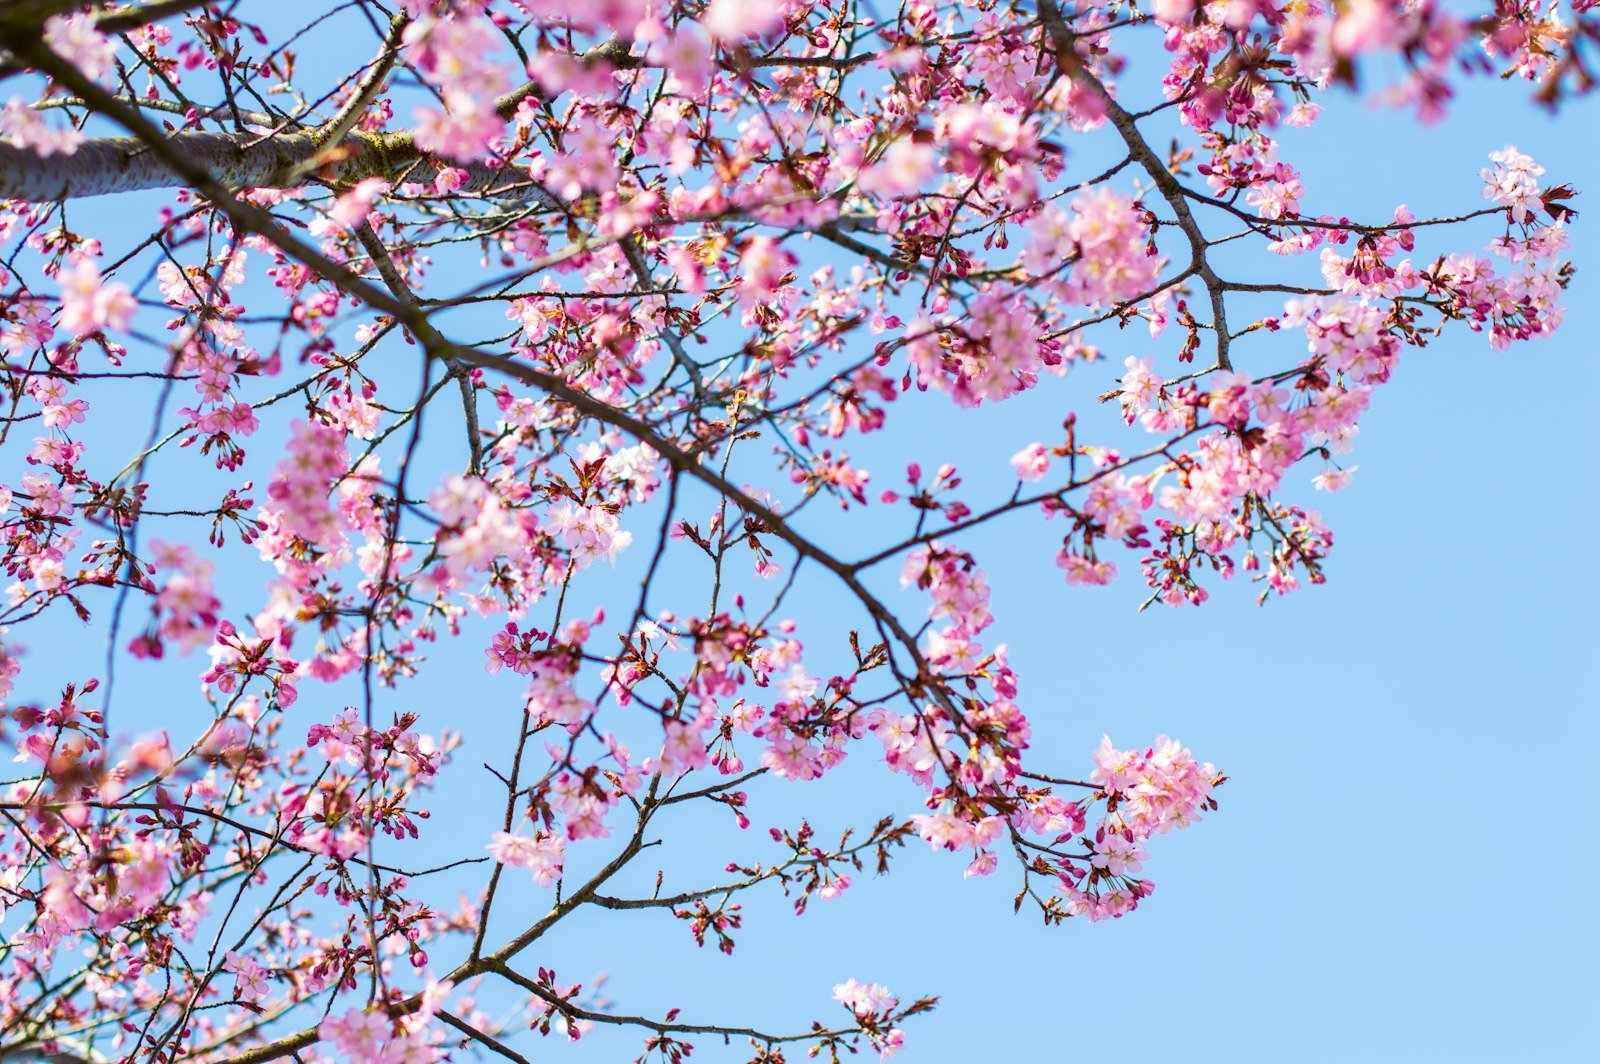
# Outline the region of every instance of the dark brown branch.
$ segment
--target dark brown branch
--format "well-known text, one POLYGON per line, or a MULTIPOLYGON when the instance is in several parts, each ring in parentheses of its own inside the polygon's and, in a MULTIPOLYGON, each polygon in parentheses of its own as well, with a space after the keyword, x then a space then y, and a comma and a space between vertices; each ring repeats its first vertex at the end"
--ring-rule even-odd
MULTIPOLYGON (((408 306, 417 307, 417 298, 401 275, 387 249, 368 221, 363 219, 353 231, 369 255, 379 275, 392 294, 408 306)), ((475 388, 469 369, 457 359, 447 356, 443 358, 451 376, 457 380, 463 406, 470 456, 469 473, 481 473, 484 469, 483 455, 475 388)))
POLYGON ((442 1010, 435 1013, 437 1017, 448 1025, 460 1031, 472 1041, 486 1047, 501 1056, 518 1064, 533 1064, 530 1060, 487 1033, 471 1025, 448 1012, 442 1010))
POLYGON ((604 1024, 641 1027, 662 1034, 705 1034, 747 1037, 766 1044, 803 1041, 853 1033, 857 1028, 838 1030, 815 1030, 793 1035, 774 1035, 751 1028, 705 1024, 692 1024, 660 1021, 647 1017, 595 1012, 572 1003, 552 992, 546 985, 535 982, 501 962, 490 965, 490 970, 532 994, 568 1018, 604 1024))
MULTIPOLYGON (((95 28, 103 34, 112 35, 127 32, 171 16, 204 6, 209 0, 157 0, 152 2, 111 13, 102 13, 92 16, 95 28)), ((37 32, 48 17, 87 7, 87 0, 10 0, 0 6, 0 30, 20 30, 37 32)), ((9 61, 0 61, 0 79, 22 71, 22 65, 9 61)))
POLYGON ((1189 207, 1186 191, 1167 167, 1146 143, 1134 117, 1112 98, 1104 86, 1083 63, 1075 51, 1076 34, 1066 23, 1055 0, 1039 0, 1038 7, 1041 20, 1048 34, 1060 72, 1101 102, 1108 120, 1120 134, 1130 155, 1148 174, 1175 214, 1178 226, 1188 240, 1192 252, 1191 272, 1202 279, 1210 297, 1216 334, 1216 358, 1218 368, 1230 369, 1229 347, 1230 339, 1226 318, 1225 285, 1212 269, 1207 258, 1207 242, 1189 207))

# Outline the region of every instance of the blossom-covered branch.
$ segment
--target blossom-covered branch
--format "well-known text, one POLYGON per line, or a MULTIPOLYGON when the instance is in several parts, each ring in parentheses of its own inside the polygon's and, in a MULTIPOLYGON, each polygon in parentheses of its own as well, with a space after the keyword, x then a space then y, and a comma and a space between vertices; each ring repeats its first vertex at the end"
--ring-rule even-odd
POLYGON ((1381 97, 1429 121, 1447 109, 1454 80, 1489 65, 1556 103, 1591 85, 1596 5, 1496 4, 1475 18, 1433 3, 1019 4, 913 0, 887 20, 848 0, 405 0, 395 13, 369 0, 322 8, 154 3, 138 7, 29 2, 0 15, 8 100, 0 117, 0 449, 0 538, 9 585, 0 612, 0 697, 19 768, 0 793, 0 1059, 171 1061, 535 1059, 532 1038, 626 1027, 662 1062, 727 1045, 752 1064, 902 1046, 905 1023, 935 1005, 843 973, 817 1018, 771 1029, 730 1018, 612 1006, 592 972, 556 975, 551 931, 587 921, 676 920, 693 946, 729 952, 779 892, 796 914, 845 900, 923 841, 972 881, 1012 874, 1004 899, 1049 924, 1123 917, 1152 902, 1161 837, 1215 810, 1223 774, 1173 739, 1100 747, 1063 767, 1041 757, 1065 681, 1013 664, 983 534, 1052 529, 1037 562, 1065 586, 1105 585, 1136 569, 1140 603, 1190 609, 1239 579, 1264 601, 1328 579, 1334 535, 1307 498, 1352 484, 1359 421, 1409 350, 1468 331, 1504 351, 1561 324, 1574 191, 1501 138, 1440 202, 1354 219, 1287 159, 1280 131, 1322 122, 1318 100, 1399 71, 1381 97), (794 819, 776 813, 783 789, 827 797, 850 756, 883 769, 863 825, 826 835, 827 806, 794 819), (22 653, 23 636, 62 619, 89 626, 94 653, 22 653), (972 411, 1003 402, 1010 463, 981 447, 972 411), (90 223, 87 196, 123 197, 130 228, 90 223), (1123 74, 1133 55, 1164 70, 1152 85, 1123 74), (436 824, 440 798, 466 792, 466 810, 436 824))

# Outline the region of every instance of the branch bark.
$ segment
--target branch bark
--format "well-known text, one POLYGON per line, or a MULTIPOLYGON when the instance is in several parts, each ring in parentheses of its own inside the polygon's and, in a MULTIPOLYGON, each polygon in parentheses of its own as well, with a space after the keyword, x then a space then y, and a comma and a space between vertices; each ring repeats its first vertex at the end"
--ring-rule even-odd
MULTIPOLYGON (((174 167, 170 152, 152 151, 146 137, 91 138, 70 155, 41 156, 0 139, 0 198, 39 202, 194 185, 194 170, 203 170, 212 182, 233 191, 252 188, 281 189, 300 187, 311 178, 338 186, 375 176, 430 185, 448 162, 434 161, 419 148, 410 132, 380 134, 347 128, 357 109, 353 106, 330 122, 311 130, 229 133, 185 130, 167 134, 164 142, 192 166, 174 167)), ((536 201, 553 208, 560 203, 517 166, 494 169, 476 163, 463 168, 469 174, 461 191, 501 200, 536 201)), ((20 58, 41 69, 51 68, 34 23, 0 19, 0 42, 20 58)), ((509 121, 523 100, 545 92, 537 82, 530 82, 496 100, 496 112, 509 121)), ((626 47, 613 38, 594 48, 591 57, 613 60, 626 56, 626 47)), ((375 68, 386 72, 399 46, 397 21, 375 68)), ((355 97, 371 96, 382 77, 371 79, 355 97)))
MULTIPOLYGON (((326 146, 319 131, 271 134, 183 131, 165 137, 172 149, 205 171, 212 182, 233 191, 256 188, 283 189, 304 186, 310 176, 331 184, 352 183, 371 176, 431 184, 443 166, 418 149, 409 133, 383 134, 351 131, 334 157, 309 175, 305 170, 326 146)), ((192 185, 190 180, 137 137, 92 138, 71 155, 43 157, 0 140, 0 198, 42 202, 192 185)), ((533 200, 554 206, 554 198, 513 167, 493 170, 481 165, 462 168, 469 174, 463 191, 491 198, 522 201, 533 200)))
POLYGON ((109 1059, 77 1039, 63 1037, 49 1040, 58 1048, 50 1052, 44 1052, 40 1043, 36 1041, 0 1048, 0 1064, 16 1061, 25 1064, 109 1064, 109 1059))

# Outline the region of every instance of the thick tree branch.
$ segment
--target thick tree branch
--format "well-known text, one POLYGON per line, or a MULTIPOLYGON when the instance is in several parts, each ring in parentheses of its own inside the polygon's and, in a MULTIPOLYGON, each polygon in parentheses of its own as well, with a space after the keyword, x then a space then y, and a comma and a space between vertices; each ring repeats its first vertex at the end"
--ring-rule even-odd
MULTIPOLYGON (((151 2, 108 13, 100 13, 92 16, 95 28, 103 34, 112 35, 127 32, 171 16, 204 6, 212 0, 156 0, 151 2)), ((0 5, 0 30, 37 31, 46 19, 59 14, 67 14, 87 6, 87 0, 8 0, 0 5)), ((19 73, 24 68, 15 62, 0 60, 0 78, 19 73)))
POLYGON ((435 1014, 440 1020, 462 1032, 468 1039, 489 1049, 504 1058, 520 1064, 533 1064, 530 1060, 491 1035, 470 1024, 446 1011, 441 1010, 435 1014))
POLYGON ((109 1059, 76 1039, 66 1038, 51 1039, 58 1048, 50 1052, 44 1052, 39 1042, 33 1042, 0 1048, 0 1064, 15 1062, 19 1064, 109 1064, 109 1059))
MULTIPOLYGON (((112 12, 99 13, 93 16, 95 27, 102 33, 110 34, 127 31, 171 15, 202 7, 214 0, 154 0, 148 4, 130 5, 112 12)), ((50 17, 67 14, 90 6, 89 0, 8 0, 0 8, 0 29, 37 29, 50 17)))
MULTIPOLYGON (((417 148, 410 133, 376 134, 354 130, 320 166, 314 165, 327 139, 318 131, 273 134, 184 131, 165 136, 165 141, 213 183, 234 191, 255 188, 282 189, 303 186, 312 167, 316 178, 331 184, 351 183, 373 176, 430 184, 447 163, 437 163, 417 148)), ((41 202, 191 185, 194 179, 136 137, 91 138, 72 155, 43 156, 0 140, 0 198, 41 202)), ((553 197, 529 181, 525 173, 509 167, 495 170, 482 166, 468 166, 463 192, 490 198, 555 204, 553 197)))
MULTIPOLYGON (((318 129, 271 134, 178 131, 163 138, 191 166, 174 167, 172 153, 153 150, 147 137, 92 138, 70 155, 43 156, 0 139, 0 198, 41 202, 195 184, 197 170, 227 190, 300 188, 310 177, 331 184, 349 184, 372 176, 430 184, 448 163, 431 159, 416 144, 411 132, 381 134, 348 128, 359 115, 359 106, 347 106, 334 121, 318 129)), ((469 174, 461 192, 497 199, 538 202, 555 208, 559 202, 516 166, 493 169, 479 164, 461 167, 469 174)), ((0 42, 37 69, 53 74, 62 64, 39 43, 34 23, 0 22, 0 42)), ((397 52, 399 24, 393 26, 375 67, 379 74, 366 80, 353 98, 352 105, 373 95, 397 52)), ((545 91, 532 81, 497 100, 497 113, 509 120, 522 100, 545 91)), ((117 117, 104 107, 105 95, 74 90, 77 95, 98 112, 117 117)), ((593 51, 607 55, 618 46, 610 40, 593 51)), ((55 79, 70 88, 83 79, 78 76, 55 79)))

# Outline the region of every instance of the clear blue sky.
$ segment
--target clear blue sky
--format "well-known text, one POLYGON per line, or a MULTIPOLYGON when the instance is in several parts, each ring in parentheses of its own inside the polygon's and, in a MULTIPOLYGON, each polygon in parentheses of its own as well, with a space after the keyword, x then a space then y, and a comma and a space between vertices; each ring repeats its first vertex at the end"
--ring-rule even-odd
MULTIPOLYGON (((1049 929, 1009 906, 1018 885, 1009 864, 989 880, 962 880, 963 859, 914 846, 883 880, 862 875, 845 897, 795 918, 775 893, 752 895, 735 956, 694 949, 686 927, 657 913, 588 914, 555 933, 531 960, 583 981, 606 969, 621 1011, 785 1028, 843 1016, 828 995, 847 976, 886 984, 904 998, 937 992, 942 1007, 908 1026, 903 1060, 1086 1058, 1248 1062, 1592 1060, 1600 926, 1592 907, 1600 841, 1591 812, 1600 676, 1592 562, 1594 435, 1587 407, 1600 384, 1593 339, 1600 327, 1593 210, 1575 225, 1577 276, 1558 337, 1497 354, 1461 328, 1424 351, 1409 350, 1361 424, 1355 484, 1336 498, 1311 493, 1308 467, 1290 478, 1301 501, 1320 504, 1338 536, 1327 584, 1257 608, 1250 586, 1217 586, 1204 609, 1138 613, 1136 566, 1112 589, 1066 589, 1053 565, 1050 539, 1032 518, 967 541, 991 576, 1000 623, 987 641, 1008 641, 1034 731, 1034 766, 1078 775, 1103 732, 1128 747, 1167 731, 1230 774, 1218 812, 1192 831, 1153 840, 1146 869, 1158 892, 1130 919, 1049 929)), ((1311 209, 1382 219, 1401 201, 1420 213, 1476 208, 1485 154, 1512 142, 1592 198, 1600 184, 1600 108, 1587 104, 1554 121, 1526 104, 1525 86, 1471 82, 1444 125, 1421 131, 1402 117, 1353 104, 1333 109, 1316 130, 1285 134, 1285 157, 1303 167, 1311 209)), ((760 829, 810 814, 824 833, 916 811, 917 792, 872 763, 870 742, 819 786, 768 784, 754 790, 753 830, 738 839, 726 815, 685 815, 672 867, 715 867, 731 857, 772 859, 760 829)), ((470 744, 426 834, 443 854, 482 828, 486 776, 470 771, 505 739, 511 710, 516 684, 481 676, 477 644, 463 647, 460 669, 437 668, 379 704, 423 709, 425 728, 447 721, 466 730, 470 744)), ((948 458, 1001 478, 1027 424, 1058 425, 1063 397, 1042 389, 997 413, 920 405, 926 439, 943 444, 973 427, 973 446, 948 458)), ((534 1046, 535 1059, 631 1059, 638 1040, 598 1032, 573 1049, 534 1046)), ((840 602, 818 581, 787 611, 818 646, 840 602)), ((151 706, 127 672, 117 699, 128 722, 164 722, 183 735, 189 709, 151 706)), ((1252 343, 1249 368, 1280 369, 1299 356, 1295 335, 1252 343)), ((1127 353, 1114 335, 1104 341, 1111 362, 1082 371, 1072 397, 1104 389, 1127 353)), ((295 730, 332 714, 338 700, 307 685, 295 730)), ((73 647, 29 637, 34 675, 73 647)), ((161 667, 183 693, 199 661, 161 667)), ((1312 263, 1255 262, 1306 279, 1312 263)), ((873 483, 891 487, 900 474, 886 461, 873 483)), ((701 1042, 695 1060, 725 1059, 713 1042, 701 1042)), ((528 888, 520 907, 533 913, 546 897, 528 888)), ((85 225, 116 251, 117 230, 85 225)), ((1490 233, 1478 229, 1460 249, 1479 249, 1490 233)))

